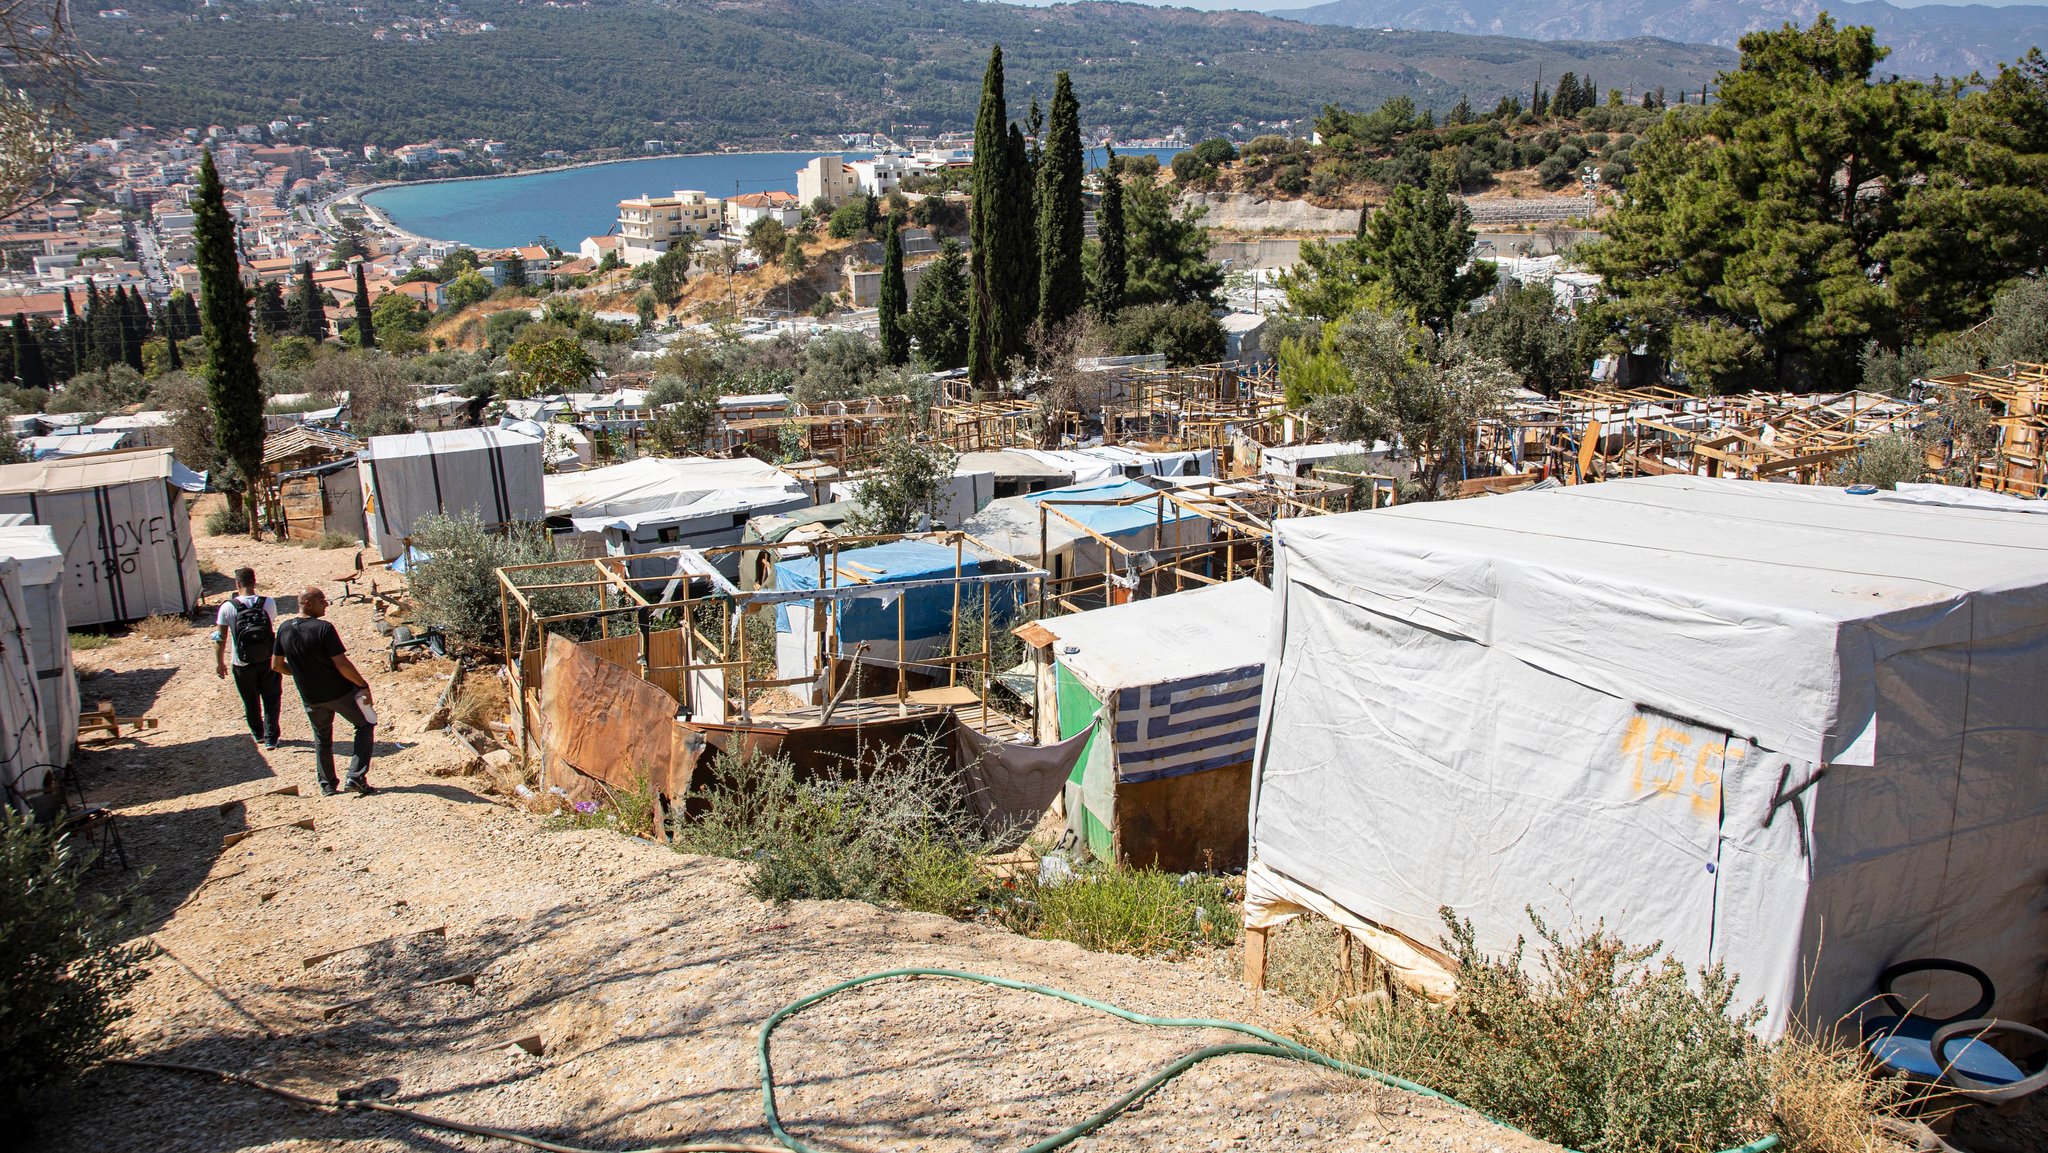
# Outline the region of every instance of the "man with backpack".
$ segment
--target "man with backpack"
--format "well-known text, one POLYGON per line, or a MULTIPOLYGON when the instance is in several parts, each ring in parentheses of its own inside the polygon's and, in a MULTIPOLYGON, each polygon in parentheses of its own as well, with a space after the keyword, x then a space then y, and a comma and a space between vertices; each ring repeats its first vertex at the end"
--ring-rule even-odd
POLYGON ((244 705, 246 720, 253 737, 269 749, 276 749, 279 743, 282 678, 272 667, 275 644, 276 605, 273 598, 257 595, 254 569, 244 566, 234 572, 238 593, 228 598, 218 611, 215 635, 218 677, 227 678, 231 666, 235 685, 244 705))

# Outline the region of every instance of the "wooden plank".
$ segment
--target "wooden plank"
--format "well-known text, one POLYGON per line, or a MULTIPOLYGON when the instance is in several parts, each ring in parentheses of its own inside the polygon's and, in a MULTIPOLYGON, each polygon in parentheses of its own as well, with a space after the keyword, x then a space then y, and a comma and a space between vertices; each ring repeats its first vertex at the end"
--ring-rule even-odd
POLYGON ((315 829, 315 819, 305 818, 296 821, 286 822, 263 826, 227 835, 223 839, 223 848, 233 847, 257 833, 285 828, 298 828, 311 831, 315 829))
POLYGON ((447 935, 447 927, 442 925, 400 934, 390 937, 360 943, 302 958, 302 969, 309 969, 325 961, 352 951, 424 936, 439 936, 445 939, 447 935))
MULTIPOLYGON (((258 796, 300 796, 300 789, 298 785, 289 785, 260 794, 258 796)), ((223 802, 218 808, 218 813, 224 816, 236 807, 245 805, 250 798, 239 798, 223 802)))

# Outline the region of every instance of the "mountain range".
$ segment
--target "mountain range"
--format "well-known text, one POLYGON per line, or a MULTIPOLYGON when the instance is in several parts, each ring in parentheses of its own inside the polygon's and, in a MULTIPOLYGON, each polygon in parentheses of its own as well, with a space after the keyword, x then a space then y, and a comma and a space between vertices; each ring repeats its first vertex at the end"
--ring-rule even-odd
POLYGON ((1812 0, 1337 0, 1312 7, 1272 10, 1270 14, 1309 23, 1367 29, 1409 29, 1554 40, 1615 40, 1648 37, 1733 48, 1744 33, 1793 23, 1804 26, 1825 10, 1841 25, 1869 25, 1892 54, 1880 65, 1881 73, 1920 77, 1988 74, 2020 57, 2030 47, 2048 44, 2048 6, 1929 5, 1904 8, 1879 0, 1825 4, 1812 0))
POLYGON ((349 147, 448 138, 503 138, 519 152, 639 149, 650 139, 676 149, 811 145, 851 131, 919 132, 971 128, 991 43, 1005 48, 1011 115, 1023 120, 1033 99, 1049 103, 1055 71, 1070 69, 1089 138, 1232 135, 1304 129, 1326 102, 1369 109, 1396 95, 1445 111, 1463 96, 1479 107, 1570 69, 1630 96, 1656 88, 1695 90, 1736 61, 1726 49, 1650 39, 1589 43, 1306 25, 1262 15, 1089 2, 1038 8, 963 0, 586 0, 580 3, 467 0, 126 0, 126 7, 77 22, 102 76, 72 101, 72 111, 100 132, 120 125, 195 126, 311 120, 315 141, 349 147))

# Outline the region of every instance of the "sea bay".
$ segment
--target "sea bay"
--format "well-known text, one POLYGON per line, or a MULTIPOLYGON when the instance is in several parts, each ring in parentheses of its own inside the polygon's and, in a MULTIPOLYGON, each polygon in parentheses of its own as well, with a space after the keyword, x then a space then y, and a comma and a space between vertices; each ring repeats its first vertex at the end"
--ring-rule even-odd
MULTIPOLYGON (((645 194, 664 195, 680 190, 699 190, 715 197, 777 189, 795 192, 797 171, 821 152, 776 152, 666 156, 524 174, 409 184, 378 189, 363 198, 398 227, 425 237, 490 248, 529 244, 542 236, 572 253, 584 237, 607 234, 616 223, 618 201, 645 194)), ((1168 160, 1178 149, 1147 149, 1141 152, 1168 160)), ((1105 153, 1092 148, 1087 162, 1099 166, 1105 153)), ((839 153, 852 160, 868 153, 839 153)))

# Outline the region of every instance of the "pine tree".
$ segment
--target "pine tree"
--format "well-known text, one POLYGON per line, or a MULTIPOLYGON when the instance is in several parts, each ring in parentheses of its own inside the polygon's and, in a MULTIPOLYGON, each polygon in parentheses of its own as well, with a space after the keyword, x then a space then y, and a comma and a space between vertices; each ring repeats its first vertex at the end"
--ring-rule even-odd
POLYGON ((516 288, 525 288, 529 283, 528 269, 524 257, 514 249, 504 262, 503 279, 506 286, 516 288))
POLYGON ((47 389, 52 385, 39 342, 31 330, 25 314, 17 312, 13 321, 11 339, 15 378, 24 388, 47 389))
POLYGON ((940 371, 963 367, 967 362, 970 312, 967 262, 956 240, 944 240, 940 254, 925 270, 913 294, 906 321, 907 330, 916 341, 919 359, 929 370, 940 371))
MULTIPOLYGON (((241 508, 253 479, 260 473, 264 435, 263 394, 240 272, 235 225, 225 206, 222 186, 210 151, 203 155, 194 210, 195 261, 199 272, 204 311, 202 323, 207 349, 206 382, 219 453, 240 472, 240 487, 228 488, 231 507, 241 508)), ((252 534, 259 532, 257 516, 248 516, 252 534)))
POLYGON ((355 266, 355 281, 354 322, 360 348, 368 350, 377 348, 375 330, 367 288, 363 262, 358 261, 355 266))
POLYGON ((310 261, 302 261, 299 265, 290 303, 292 331, 317 343, 325 340, 329 332, 325 307, 313 278, 313 269, 310 261))
POLYGON ((1105 321, 1113 319, 1121 309, 1128 279, 1128 243, 1125 228, 1123 192, 1121 180, 1116 170, 1114 149, 1106 148, 1107 161, 1102 173, 1103 192, 1097 211, 1098 253, 1093 307, 1099 318, 1105 321))
POLYGON ((270 335, 282 334, 294 330, 293 318, 280 284, 275 281, 266 281, 259 286, 255 306, 255 322, 258 331, 270 335))
POLYGON ((1083 157, 1078 106, 1067 71, 1058 72, 1050 111, 1049 134, 1038 167, 1039 318, 1048 329, 1078 313, 1084 307, 1086 287, 1083 274, 1084 216, 1082 202, 1083 157))
POLYGON ((900 230, 901 217, 891 215, 885 225, 884 257, 878 301, 881 353, 888 364, 898 366, 908 363, 910 352, 910 336, 904 325, 904 316, 907 304, 900 230))
POLYGON ((1567 71, 1560 76, 1551 100, 1551 112, 1562 119, 1572 116, 1579 107, 1579 87, 1575 72, 1567 71))

